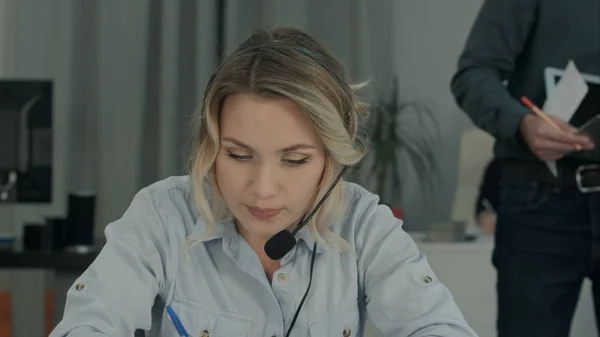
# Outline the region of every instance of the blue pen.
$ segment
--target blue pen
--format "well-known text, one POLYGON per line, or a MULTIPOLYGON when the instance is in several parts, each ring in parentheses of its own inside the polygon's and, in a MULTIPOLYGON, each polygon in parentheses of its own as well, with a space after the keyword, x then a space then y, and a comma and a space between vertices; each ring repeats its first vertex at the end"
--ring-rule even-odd
POLYGON ((167 312, 175 327, 180 337, 189 337, 189 334, 188 334, 180 320, 170 305, 167 305, 166 308, 167 312))

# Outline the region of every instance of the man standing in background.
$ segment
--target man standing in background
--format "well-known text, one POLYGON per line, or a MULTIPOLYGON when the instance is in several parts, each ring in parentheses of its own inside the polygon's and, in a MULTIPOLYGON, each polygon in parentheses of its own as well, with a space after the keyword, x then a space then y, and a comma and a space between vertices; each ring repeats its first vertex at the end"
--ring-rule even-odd
MULTIPOLYGON (((579 70, 590 78, 600 76, 600 0, 485 0, 472 28, 452 82, 452 90, 457 102, 476 125, 496 138, 494 154, 500 165, 499 194, 493 263, 497 270, 498 315, 497 326, 500 337, 568 337, 582 282, 586 277, 592 280, 597 323, 600 322, 600 166, 600 162, 582 154, 595 148, 590 138, 576 135, 576 126, 554 118, 558 131, 519 102, 520 96, 526 96, 540 107, 547 98, 543 72, 548 68, 564 69, 571 59, 579 70), (553 175, 543 161, 557 161, 558 177, 553 175)), ((594 104, 582 104, 571 121, 586 119, 599 113, 600 107, 596 96, 590 99, 594 104)), ((587 95, 599 95, 597 89, 587 95)))

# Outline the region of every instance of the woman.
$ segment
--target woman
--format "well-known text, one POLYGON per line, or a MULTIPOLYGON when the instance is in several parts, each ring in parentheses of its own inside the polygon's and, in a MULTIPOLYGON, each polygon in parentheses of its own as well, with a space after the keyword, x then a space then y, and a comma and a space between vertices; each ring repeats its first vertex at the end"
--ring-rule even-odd
POLYGON ((346 80, 342 66, 317 42, 298 29, 282 28, 256 32, 222 63, 207 87, 202 107, 192 124, 193 133, 188 177, 172 177, 139 191, 122 218, 106 228, 107 243, 97 259, 70 289, 64 318, 50 337, 132 336, 135 329, 149 330, 151 336, 302 336, 361 336, 367 310, 373 322, 387 336, 476 336, 465 322, 450 293, 435 277, 426 260, 387 207, 378 205, 378 198, 359 186, 338 180, 346 168, 360 161, 367 147, 358 135, 358 117, 367 111, 346 80))

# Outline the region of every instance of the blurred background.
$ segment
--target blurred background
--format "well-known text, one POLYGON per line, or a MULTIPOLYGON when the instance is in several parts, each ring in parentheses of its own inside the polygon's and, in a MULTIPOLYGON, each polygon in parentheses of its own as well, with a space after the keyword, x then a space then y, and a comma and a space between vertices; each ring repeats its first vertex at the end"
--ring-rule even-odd
MULTIPOLYGON (((185 174, 182 167, 188 117, 199 105, 205 85, 220 58, 227 55, 256 28, 277 25, 300 27, 325 44, 348 69, 354 81, 370 80, 370 85, 361 94, 373 107, 373 118, 390 118, 399 138, 392 140, 368 123, 376 151, 394 145, 396 155, 382 163, 371 157, 369 165, 385 173, 378 179, 359 172, 352 178, 380 195, 405 222, 405 229, 412 233, 428 256, 440 279, 448 285, 468 320, 482 337, 495 336, 495 273, 490 262, 492 239, 473 228, 473 211, 477 187, 484 166, 491 157, 491 142, 488 136, 477 132, 455 104, 448 87, 468 32, 483 0, 407 0, 124 0, 0 0, 0 133, 0 190, 5 192, 0 205, 0 241, 5 247, 0 255, 0 337, 44 337, 61 316, 65 291, 93 258, 93 251, 104 242, 103 227, 123 214, 137 190, 167 176, 185 174)), ((583 299, 575 319, 572 336, 594 329, 591 300, 583 299)), ((370 326, 367 337, 380 335, 370 326)))

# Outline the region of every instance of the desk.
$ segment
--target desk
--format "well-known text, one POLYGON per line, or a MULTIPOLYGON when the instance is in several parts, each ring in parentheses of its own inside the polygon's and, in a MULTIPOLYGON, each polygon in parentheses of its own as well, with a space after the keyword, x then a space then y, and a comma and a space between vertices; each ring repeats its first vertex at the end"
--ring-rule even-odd
MULTIPOLYGON (((421 235, 413 235, 420 248, 426 255, 438 278, 449 287, 468 321, 481 337, 495 337, 496 297, 495 291, 496 273, 491 264, 491 254, 493 246, 492 238, 487 237, 481 238, 474 242, 456 243, 439 243, 423 242, 421 235)), ((13 305, 13 319, 14 337, 31 337, 42 336, 42 330, 32 330, 42 326, 41 322, 37 324, 30 324, 29 317, 43 317, 43 291, 46 286, 44 282, 44 270, 52 271, 54 275, 55 303, 55 321, 59 320, 64 309, 66 291, 95 258, 95 254, 25 252, 21 253, 5 252, 0 251, 0 269, 6 268, 16 272, 16 276, 12 278, 12 289, 16 295, 25 297, 29 300, 20 302, 17 297, 13 305), (39 299, 33 301, 36 305, 30 306, 34 297, 39 299)), ((590 282, 586 281, 581 294, 571 333, 571 337, 584 337, 591 336, 590 331, 595 331, 595 325, 590 282)), ((365 337, 378 337, 382 335, 368 321, 365 337)))
POLYGON ((44 333, 45 290, 49 288, 54 290, 54 324, 57 324, 62 317, 66 300, 66 291, 80 274, 93 262, 97 255, 96 253, 82 254, 67 252, 49 252, 27 251, 18 252, 7 250, 0 250, 0 270, 8 276, 8 287, 12 295, 11 309, 13 337, 42 337, 44 333))
MULTIPOLYGON (((0 250, 0 269, 10 270, 12 275, 10 289, 13 295, 12 307, 13 337, 43 337, 43 328, 44 290, 47 286, 44 275, 49 271, 52 275, 54 292, 55 296, 54 311, 54 324, 58 323, 62 317, 66 300, 66 293, 75 281, 88 267, 96 258, 97 252, 85 254, 69 252, 38 252, 32 251, 16 252, 0 250), (38 322, 31 322, 32 318, 37 318, 38 322)), ((135 336, 144 337, 144 331, 138 331, 135 336)))
POLYGON ((74 272, 81 273, 93 262, 97 255, 96 253, 82 254, 67 252, 47 252, 49 253, 31 251, 17 252, 0 250, 0 269, 41 269, 50 270, 56 272, 74 272))

